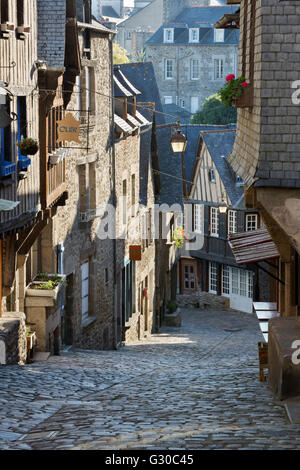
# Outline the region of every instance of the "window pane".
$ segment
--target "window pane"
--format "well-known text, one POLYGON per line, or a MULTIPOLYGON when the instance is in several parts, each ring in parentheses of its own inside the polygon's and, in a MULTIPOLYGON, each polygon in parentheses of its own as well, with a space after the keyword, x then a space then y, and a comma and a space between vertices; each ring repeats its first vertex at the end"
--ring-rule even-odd
POLYGON ((223 265, 223 270, 222 275, 223 273, 222 280, 222 288, 223 294, 230 294, 230 277, 229 279, 230 272, 229 267, 223 265))
POLYGON ((239 295, 239 270, 236 268, 232 268, 232 293, 235 294, 239 295))

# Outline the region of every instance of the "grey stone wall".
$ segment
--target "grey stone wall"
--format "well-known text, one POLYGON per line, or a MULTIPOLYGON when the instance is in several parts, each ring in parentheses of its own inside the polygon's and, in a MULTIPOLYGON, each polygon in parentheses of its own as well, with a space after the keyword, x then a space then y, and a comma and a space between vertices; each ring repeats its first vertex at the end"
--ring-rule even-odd
POLYGON ((199 109, 206 98, 211 95, 216 93, 224 84, 226 75, 230 73, 235 73, 235 68, 237 53, 237 46, 211 45, 207 46, 194 44, 179 45, 173 44, 162 44, 158 45, 146 44, 146 51, 147 60, 152 61, 159 90, 162 103, 165 103, 165 97, 168 96, 172 97, 172 102, 180 105, 180 100, 184 100, 184 106, 187 110, 191 111, 191 97, 198 97, 199 109), (214 74, 214 56, 223 58, 224 62, 224 78, 219 79, 215 79, 214 74), (199 59, 200 63, 199 79, 195 80, 191 79, 191 59, 199 59), (165 79, 165 59, 174 59, 174 64, 173 79, 165 79))
POLYGON ((225 309, 230 308, 230 299, 225 297, 219 296, 205 292, 199 291, 198 293, 192 294, 187 294, 177 295, 176 300, 177 304, 181 307, 194 307, 202 309, 225 309))
POLYGON ((60 68, 64 67, 65 41, 66 4, 66 0, 55 0, 50 2, 47 0, 38 0, 37 5, 38 31, 38 59, 46 61, 48 68, 60 68))
POLYGON ((25 319, 25 314, 17 312, 5 312, 0 319, 0 364, 4 365, 5 364, 9 365, 16 364, 22 365, 26 362, 27 350, 26 330, 25 319))

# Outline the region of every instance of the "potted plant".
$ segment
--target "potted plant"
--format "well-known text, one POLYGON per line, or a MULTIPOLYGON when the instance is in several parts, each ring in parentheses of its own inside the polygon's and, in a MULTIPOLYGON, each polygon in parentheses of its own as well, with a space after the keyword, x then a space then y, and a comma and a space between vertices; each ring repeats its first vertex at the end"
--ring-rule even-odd
POLYGON ((178 306, 176 302, 171 301, 170 300, 167 304, 168 313, 172 314, 172 313, 176 312, 178 306))
POLYGON ((226 78, 226 83, 224 87, 220 89, 218 93, 221 99, 221 102, 226 106, 238 106, 238 101, 240 97, 244 94, 247 89, 249 89, 249 84, 243 76, 236 78, 234 74, 229 74, 226 78))
POLYGON ((45 273, 39 273, 34 279, 27 288, 26 293, 27 296, 40 297, 48 297, 56 299, 58 292, 62 286, 66 283, 66 275, 51 274, 45 273))
POLYGON ((172 237, 172 239, 175 243, 176 247, 181 248, 183 248, 185 238, 184 237, 184 229, 181 225, 174 230, 172 237))
POLYGON ((38 152, 39 148, 38 143, 37 141, 31 138, 23 138, 22 140, 17 143, 17 145, 20 150, 21 154, 26 156, 29 155, 34 155, 38 152))

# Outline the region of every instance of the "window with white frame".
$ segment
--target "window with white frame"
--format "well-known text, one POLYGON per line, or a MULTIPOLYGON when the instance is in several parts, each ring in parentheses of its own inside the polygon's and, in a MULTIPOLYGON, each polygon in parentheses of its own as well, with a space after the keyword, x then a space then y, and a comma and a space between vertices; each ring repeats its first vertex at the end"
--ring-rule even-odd
POLYGON ((224 63, 223 59, 219 58, 215 59, 214 60, 214 79, 222 79, 224 76, 224 63))
POLYGON ((246 297, 247 295, 247 272, 243 270, 240 270, 240 295, 246 297))
POLYGON ((174 41, 174 29, 172 28, 165 28, 164 31, 164 43, 173 43, 174 41))
POLYGON ((219 213, 218 208, 212 207, 210 209, 210 235, 216 237, 220 236, 219 235, 219 213))
POLYGON ((209 265, 209 291, 213 293, 217 293, 218 271, 217 273, 217 263, 213 262, 210 262, 209 265))
POLYGON ((180 99, 179 102, 180 107, 185 108, 185 100, 184 99, 180 99))
POLYGON ((81 266, 81 286, 82 310, 82 322, 83 322, 88 318, 89 310, 89 261, 85 261, 81 266))
POLYGON ((230 270, 229 266, 225 265, 223 265, 222 268, 222 293, 226 295, 229 295, 230 293, 230 270))
POLYGON ((199 28, 190 28, 189 31, 189 42, 192 43, 199 42, 199 28))
POLYGON ((197 233, 201 233, 201 216, 202 208, 200 204, 195 204, 194 207, 194 231, 197 233))
POLYGON ((233 294, 238 295, 239 295, 239 269, 237 268, 232 268, 231 271, 231 278, 232 288, 231 290, 233 294))
POLYGON ((246 231, 253 231, 258 229, 258 215, 256 214, 247 214, 246 217, 246 231))
POLYGON ((224 42, 224 36, 225 30, 223 29, 215 29, 214 32, 214 38, 215 42, 224 42))
POLYGON ((229 210, 228 213, 228 233, 231 234, 236 233, 237 231, 237 211, 233 210, 229 210))
POLYGON ((197 59, 191 59, 190 65, 191 73, 191 80, 195 80, 199 79, 199 60, 197 59))
POLYGON ((173 69, 174 69, 173 65, 174 63, 173 59, 166 59, 165 62, 165 79, 173 79, 173 69))

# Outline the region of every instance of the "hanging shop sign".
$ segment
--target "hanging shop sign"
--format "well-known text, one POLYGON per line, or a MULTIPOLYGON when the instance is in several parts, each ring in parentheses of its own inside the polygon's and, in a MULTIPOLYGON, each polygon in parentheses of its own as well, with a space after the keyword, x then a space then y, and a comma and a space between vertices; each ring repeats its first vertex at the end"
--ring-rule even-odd
POLYGON ((130 245, 129 248, 129 255, 130 261, 141 261, 142 257, 142 249, 141 245, 130 245))
POLYGON ((78 121, 69 113, 65 114, 67 115, 60 121, 57 121, 57 139, 56 141, 57 143, 66 141, 70 142, 74 142, 81 143, 80 138, 79 140, 80 126, 80 121, 78 121))

